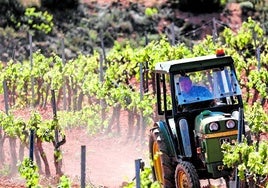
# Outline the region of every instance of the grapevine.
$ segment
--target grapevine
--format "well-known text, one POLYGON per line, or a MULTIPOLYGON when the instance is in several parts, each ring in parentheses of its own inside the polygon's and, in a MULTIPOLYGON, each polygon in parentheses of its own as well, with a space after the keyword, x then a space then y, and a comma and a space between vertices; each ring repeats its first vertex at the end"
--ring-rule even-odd
POLYGON ((28 158, 24 158, 24 159, 19 166, 19 169, 18 169, 21 176, 22 177, 26 179, 26 186, 30 188, 33 187, 38 187, 39 178, 38 169, 37 165, 30 159, 28 158))

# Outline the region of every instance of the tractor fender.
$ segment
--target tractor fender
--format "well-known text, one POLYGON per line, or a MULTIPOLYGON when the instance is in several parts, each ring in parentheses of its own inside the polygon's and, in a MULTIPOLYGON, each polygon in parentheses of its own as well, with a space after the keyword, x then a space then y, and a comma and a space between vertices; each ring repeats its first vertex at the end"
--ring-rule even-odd
POLYGON ((161 135, 161 137, 165 143, 167 152, 168 152, 169 156, 175 157, 176 156, 176 152, 173 141, 171 136, 172 134, 170 130, 168 128, 166 122, 162 121, 159 121, 158 123, 157 121, 155 127, 158 128, 159 128, 159 132, 161 135))

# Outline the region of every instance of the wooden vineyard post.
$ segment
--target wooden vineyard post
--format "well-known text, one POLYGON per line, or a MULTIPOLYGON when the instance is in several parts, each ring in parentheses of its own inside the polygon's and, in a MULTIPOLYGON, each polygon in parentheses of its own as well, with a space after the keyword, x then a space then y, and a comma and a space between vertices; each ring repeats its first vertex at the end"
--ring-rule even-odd
MULTIPOLYGON (((30 136, 29 141, 30 139, 30 144, 29 157, 31 160, 32 162, 34 159, 34 135, 35 133, 33 129, 31 129, 30 132, 30 136)), ((30 52, 30 67, 32 72, 33 66, 33 57, 32 52, 33 54, 32 47, 32 36, 29 32, 29 36, 30 52)), ((31 85, 32 97, 31 106, 34 107, 34 79, 32 75, 31 78, 31 85)))
POLYGON ((86 147, 87 146, 83 145, 81 147, 81 188, 85 188, 86 186, 85 182, 86 178, 86 147))
POLYGON ((135 162, 135 170, 136 184, 136 188, 141 188, 141 185, 140 172, 144 170, 144 162, 140 159, 136 159, 135 162))
POLYGON ((54 148, 54 163, 56 171, 56 174, 61 176, 63 173, 61 169, 62 165, 62 160, 60 146, 64 144, 66 141, 65 135, 63 135, 63 137, 61 141, 59 141, 59 127, 58 123, 56 107, 55 92, 54 90, 51 90, 52 98, 53 117, 53 119, 55 127, 55 138, 53 142, 54 148))

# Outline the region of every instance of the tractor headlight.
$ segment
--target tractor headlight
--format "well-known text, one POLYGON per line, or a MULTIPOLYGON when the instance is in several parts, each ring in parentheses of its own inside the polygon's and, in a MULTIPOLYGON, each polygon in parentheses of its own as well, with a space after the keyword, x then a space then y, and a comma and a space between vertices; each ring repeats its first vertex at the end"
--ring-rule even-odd
POLYGON ((234 128, 236 124, 235 124, 234 120, 229 120, 226 122, 226 126, 229 130, 230 129, 234 128))
POLYGON ((209 130, 211 131, 215 131, 219 130, 219 124, 215 122, 213 122, 209 124, 209 130))

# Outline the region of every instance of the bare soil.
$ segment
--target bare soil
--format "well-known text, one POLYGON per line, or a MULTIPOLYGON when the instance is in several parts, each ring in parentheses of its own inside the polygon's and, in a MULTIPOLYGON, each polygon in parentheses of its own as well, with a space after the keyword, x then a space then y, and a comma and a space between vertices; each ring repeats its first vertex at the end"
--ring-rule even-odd
MULTIPOLYGON (((102 187, 117 188, 131 181, 135 176, 135 159, 141 159, 144 161, 148 161, 147 136, 134 140, 126 136, 127 130, 127 113, 122 110, 120 123, 121 125, 121 135, 117 134, 113 129, 111 133, 99 133, 93 136, 90 136, 86 129, 82 127, 73 128, 65 130, 66 138, 66 143, 60 148, 63 154, 62 167, 63 173, 71 179, 73 183, 73 187, 79 187, 81 180, 80 181, 81 173, 81 149, 84 145, 86 149, 86 184, 95 187, 102 187)), ((43 168, 41 173, 42 175, 40 184, 45 187, 52 186, 56 187, 58 178, 56 175, 53 158, 53 152, 54 152, 52 143, 44 143, 43 146, 50 165, 51 174, 51 178, 45 178, 43 168)), ((11 177, 4 176, 4 170, 0 176, 0 187, 24 187, 24 180, 20 178, 18 174, 11 177)), ((5 158, 5 164, 1 165, 0 166, 0 170, 5 168, 5 165, 10 165, 10 151, 9 142, 7 139, 4 144, 5 158)), ((30 109, 23 110, 16 111, 16 117, 24 117, 26 118, 30 116, 30 109)), ((52 108, 48 108, 39 112, 46 118, 52 118, 52 108)), ((29 157, 29 151, 27 148, 24 155, 29 157)), ((1 110, 4 110, 4 106, 1 102, 1 110)), ((18 141, 17 142, 17 146, 19 146, 18 141)))

